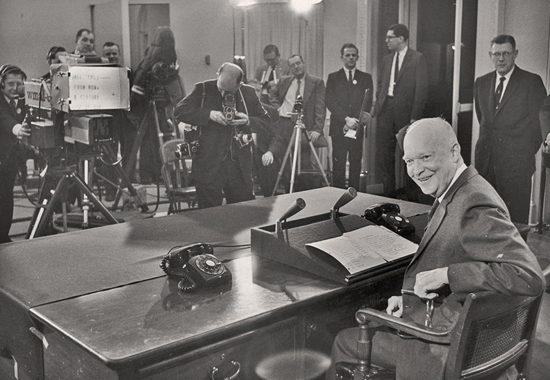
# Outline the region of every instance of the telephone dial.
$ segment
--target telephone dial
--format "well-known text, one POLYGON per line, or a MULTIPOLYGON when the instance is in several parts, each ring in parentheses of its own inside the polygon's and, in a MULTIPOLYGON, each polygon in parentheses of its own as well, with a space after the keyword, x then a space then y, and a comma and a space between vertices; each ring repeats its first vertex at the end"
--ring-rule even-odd
POLYGON ((385 203, 383 204, 375 204, 368 207, 365 211, 364 218, 376 224, 384 226, 400 235, 404 236, 412 234, 415 232, 415 226, 409 221, 407 217, 401 214, 399 205, 391 203, 385 203))
POLYGON ((213 249, 212 245, 204 243, 194 243, 181 247, 176 247, 169 251, 161 260, 160 267, 169 277, 180 278, 181 280, 178 285, 178 289, 188 292, 194 291, 199 287, 203 287, 208 288, 231 282, 232 276, 229 270, 217 257, 213 255, 213 249))

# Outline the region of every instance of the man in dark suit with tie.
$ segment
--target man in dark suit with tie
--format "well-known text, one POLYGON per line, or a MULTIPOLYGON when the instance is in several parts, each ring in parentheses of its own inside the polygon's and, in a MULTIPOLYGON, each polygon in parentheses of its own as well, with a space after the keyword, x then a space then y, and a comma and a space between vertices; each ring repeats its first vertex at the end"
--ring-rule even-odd
POLYGON ((5 65, 0 68, 0 185, 0 243, 10 242, 9 233, 12 223, 14 202, 13 199, 13 191, 17 170, 17 157, 20 152, 19 145, 19 139, 25 136, 29 136, 29 130, 23 122, 26 114, 26 108, 23 100, 19 101, 19 97, 24 93, 24 81, 26 77, 25 73, 18 67, 13 65, 5 65))
POLYGON ((396 135, 401 128, 421 118, 426 104, 428 89, 428 81, 427 64, 424 55, 408 47, 409 32, 406 26, 401 24, 397 24, 389 27, 386 37, 386 42, 391 54, 385 56, 382 63, 381 70, 377 83, 377 98, 373 116, 377 117, 376 125, 377 143, 376 157, 382 173, 385 196, 395 196, 395 165, 396 135))
POLYGON ((263 56, 265 63, 257 68, 254 78, 259 81, 260 85, 263 87, 260 95, 260 99, 262 103, 269 104, 269 94, 268 96, 269 85, 276 85, 282 76, 290 75, 290 68, 287 61, 280 58, 280 53, 278 47, 275 45, 270 44, 265 47, 263 52, 263 56))
POLYGON ((358 49, 354 44, 346 43, 341 47, 341 58, 345 67, 328 75, 325 101, 327 109, 331 112, 330 121, 330 135, 332 139, 333 187, 346 188, 346 164, 349 154, 349 171, 348 186, 359 189, 361 167, 363 131, 359 126, 359 118, 365 90, 369 89, 368 102, 365 107, 368 113, 372 105, 373 83, 371 75, 357 69, 356 64, 359 57, 358 49))
MULTIPOLYGON (((294 128, 295 124, 290 118, 289 113, 293 112, 297 96, 302 96, 302 114, 307 134, 314 145, 322 137, 326 112, 325 105, 325 86, 322 79, 311 75, 307 73, 305 64, 301 55, 294 54, 288 60, 291 69, 292 75, 282 77, 277 84, 270 89, 269 94, 270 103, 279 109, 279 123, 281 132, 288 147, 294 128)), ((301 168, 308 170, 316 168, 317 166, 313 159, 311 150, 302 134, 301 145, 301 168)), ((301 189, 311 188, 316 186, 311 182, 305 180, 301 189)))
POLYGON ((507 35, 499 35, 491 41, 490 56, 496 70, 476 79, 474 88, 475 108, 480 127, 479 136, 475 150, 475 167, 479 172, 497 191, 507 205, 513 222, 527 224, 529 215, 532 176, 535 171, 535 155, 541 145, 543 138, 540 127, 538 114, 546 96, 546 90, 540 76, 521 69, 514 63, 518 53, 514 37, 507 35))

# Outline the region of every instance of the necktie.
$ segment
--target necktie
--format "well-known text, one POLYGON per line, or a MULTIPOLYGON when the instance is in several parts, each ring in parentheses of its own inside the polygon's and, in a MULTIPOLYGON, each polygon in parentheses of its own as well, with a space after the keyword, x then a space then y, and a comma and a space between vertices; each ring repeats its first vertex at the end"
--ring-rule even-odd
POLYGON ((433 204, 431 210, 429 212, 428 217, 428 221, 430 221, 433 216, 433 215, 438 207, 440 203, 438 199, 436 199, 433 204))
POLYGON ((268 79, 269 82, 274 81, 274 74, 275 68, 273 67, 271 67, 271 71, 268 79))
POLYGON ((348 80, 350 84, 353 84, 353 79, 352 70, 349 70, 349 76, 348 80))
POLYGON ((399 53, 396 53, 395 65, 394 74, 394 86, 397 81, 399 72, 399 53))
POLYGON ((504 76, 500 76, 500 81, 497 87, 495 94, 495 109, 498 110, 500 101, 502 95, 503 89, 503 84, 506 78, 504 76))
POLYGON ((297 80, 297 88, 295 98, 299 96, 300 95, 301 95, 300 91, 301 87, 301 80, 297 80))
POLYGON ((16 112, 16 104, 14 100, 12 98, 10 101, 10 106, 12 109, 15 114, 16 112))

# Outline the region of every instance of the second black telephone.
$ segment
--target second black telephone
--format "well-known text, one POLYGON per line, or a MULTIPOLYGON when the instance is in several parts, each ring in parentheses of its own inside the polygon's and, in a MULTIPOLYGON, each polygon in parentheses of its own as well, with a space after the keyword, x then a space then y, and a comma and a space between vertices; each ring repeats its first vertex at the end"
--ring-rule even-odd
POLYGON ((181 290, 189 292, 195 290, 199 287, 205 287, 209 288, 226 283, 231 282, 232 278, 231 272, 217 257, 213 255, 213 249, 211 245, 204 243, 195 243, 173 249, 166 255, 162 257, 160 267, 169 277, 182 278, 177 287, 181 290))
POLYGON ((415 232, 415 226, 409 221, 407 217, 401 214, 399 205, 391 203, 385 203, 383 204, 376 204, 369 206, 365 211, 364 218, 379 225, 382 225, 395 232, 403 236, 409 235, 415 232))

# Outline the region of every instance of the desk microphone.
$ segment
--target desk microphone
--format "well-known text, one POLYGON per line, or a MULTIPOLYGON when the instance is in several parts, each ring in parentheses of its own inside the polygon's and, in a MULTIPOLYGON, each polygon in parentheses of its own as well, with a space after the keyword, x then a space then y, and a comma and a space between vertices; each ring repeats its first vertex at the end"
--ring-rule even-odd
POLYGON ((357 196, 357 191, 354 187, 349 187, 344 194, 340 197, 331 210, 331 217, 332 219, 336 219, 339 209, 348 203, 352 200, 357 196))
POLYGON ((279 219, 277 219, 276 224, 276 232, 280 232, 282 229, 282 222, 287 220, 286 219, 294 215, 300 211, 306 206, 306 202, 301 198, 297 198, 279 219))

